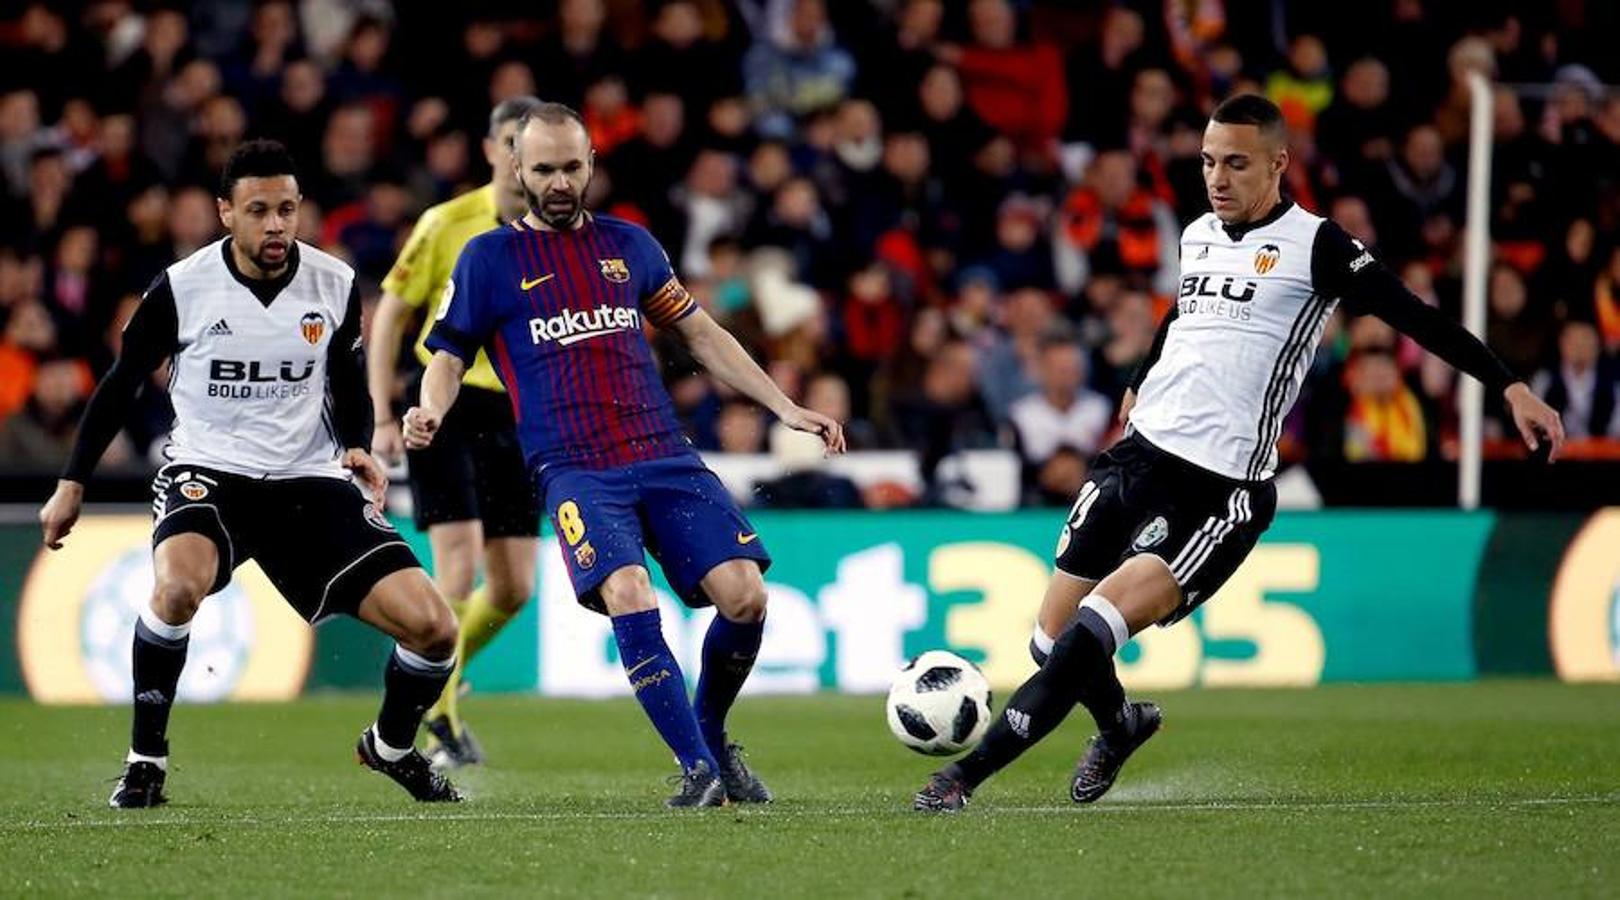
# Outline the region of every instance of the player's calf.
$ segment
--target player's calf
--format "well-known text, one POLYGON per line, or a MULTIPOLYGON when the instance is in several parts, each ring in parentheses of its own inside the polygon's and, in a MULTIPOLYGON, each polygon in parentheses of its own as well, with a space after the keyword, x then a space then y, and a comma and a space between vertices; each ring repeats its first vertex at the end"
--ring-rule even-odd
POLYGON ((646 570, 639 566, 624 566, 610 574, 600 587, 601 600, 610 617, 621 660, 635 698, 681 766, 680 788, 669 802, 670 806, 718 805, 710 802, 714 792, 724 801, 724 787, 719 778, 715 757, 705 742, 687 694, 684 674, 663 637, 657 606, 646 570))
POLYGON ((133 709, 130 748, 124 772, 108 802, 118 808, 150 807, 166 801, 162 793, 168 756, 167 726, 188 651, 191 620, 212 582, 215 559, 211 542, 199 537, 190 542, 183 535, 160 544, 156 554, 158 579, 150 602, 135 624, 131 655, 133 709))
POLYGON ((430 767, 414 748, 415 735, 424 713, 441 694, 454 669, 457 632, 455 618, 420 567, 391 572, 375 584, 359 605, 359 618, 395 638, 396 645, 385 670, 383 699, 374 725, 363 736, 357 751, 364 764, 393 778, 419 799, 433 799, 443 791, 416 769, 430 767))
POLYGON ((727 741, 726 719, 757 658, 763 636, 767 594, 758 565, 750 559, 734 559, 721 564, 707 574, 701 585, 719 610, 705 637, 701 672, 693 704, 703 739, 716 760, 730 799, 737 802, 771 802, 772 793, 744 763, 736 745, 727 741))

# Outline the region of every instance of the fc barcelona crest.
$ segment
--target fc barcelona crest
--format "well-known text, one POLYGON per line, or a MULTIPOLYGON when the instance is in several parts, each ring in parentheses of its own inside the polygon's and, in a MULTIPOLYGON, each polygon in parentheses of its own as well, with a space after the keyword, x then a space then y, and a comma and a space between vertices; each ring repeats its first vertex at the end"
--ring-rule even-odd
POLYGON ((599 260, 601 274, 606 280, 618 284, 626 283, 630 277, 630 272, 623 258, 606 258, 599 260))
POLYGON ((597 554, 593 547, 589 541, 585 541, 575 548, 576 561, 580 569, 589 569, 593 567, 597 560, 597 554))
POLYGON ((1268 243, 1262 246, 1257 252, 1254 259, 1254 267, 1257 274, 1265 275, 1273 269, 1280 259, 1280 248, 1273 244, 1268 243))
POLYGON ((325 334, 326 322, 323 315, 317 312, 311 312, 304 315, 300 321, 300 330, 303 337, 309 345, 317 345, 325 334))

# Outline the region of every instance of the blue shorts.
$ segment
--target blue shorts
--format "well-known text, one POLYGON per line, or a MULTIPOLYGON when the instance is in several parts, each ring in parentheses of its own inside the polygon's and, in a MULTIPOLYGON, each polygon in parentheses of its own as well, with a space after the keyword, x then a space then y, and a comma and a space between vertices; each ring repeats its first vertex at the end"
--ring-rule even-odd
POLYGON ((644 551, 651 553, 684 603, 694 607, 712 605, 701 589, 701 579, 716 566, 731 559, 752 559, 765 571, 771 563, 763 543, 716 475, 693 453, 603 470, 568 467, 547 467, 540 475, 541 489, 579 603, 595 611, 606 613, 598 589, 607 576, 626 565, 646 566, 644 551))

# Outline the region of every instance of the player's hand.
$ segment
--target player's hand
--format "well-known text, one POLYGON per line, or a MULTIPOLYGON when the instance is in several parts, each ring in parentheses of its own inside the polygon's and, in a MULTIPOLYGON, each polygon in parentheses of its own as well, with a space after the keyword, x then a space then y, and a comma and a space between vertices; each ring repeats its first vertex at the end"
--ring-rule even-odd
POLYGON ((408 410, 403 418, 403 434, 405 446, 410 449, 423 449, 430 445, 442 422, 442 416, 419 407, 413 407, 408 410))
POLYGON ((826 455, 830 456, 844 453, 847 448, 841 425, 836 420, 817 412, 802 407, 794 406, 784 415, 780 417, 784 424, 796 430, 816 434, 824 441, 826 455))
POLYGON ((1135 390, 1131 388, 1127 388, 1122 398, 1120 409, 1118 415, 1118 422, 1123 425, 1128 423, 1129 415, 1135 404, 1136 400, 1136 394, 1135 390))
POLYGON ((377 459, 363 449, 351 448, 345 451, 341 461, 342 466, 354 474, 377 504, 385 503, 388 484, 388 478, 384 469, 377 459))
POLYGON ((1529 449, 1534 452, 1539 449, 1542 441, 1549 441, 1551 445, 1547 461, 1555 461, 1565 438, 1565 434, 1560 415, 1532 392, 1523 382, 1516 382, 1505 390, 1504 395, 1514 422, 1529 449))
POLYGON ((405 443, 400 423, 396 419, 376 422, 371 448, 371 454, 388 466, 396 466, 404 459, 405 443))
POLYGON ((39 514, 43 535, 43 542, 50 550, 58 550, 78 520, 81 511, 84 486, 76 481, 60 480, 53 495, 42 508, 39 514))

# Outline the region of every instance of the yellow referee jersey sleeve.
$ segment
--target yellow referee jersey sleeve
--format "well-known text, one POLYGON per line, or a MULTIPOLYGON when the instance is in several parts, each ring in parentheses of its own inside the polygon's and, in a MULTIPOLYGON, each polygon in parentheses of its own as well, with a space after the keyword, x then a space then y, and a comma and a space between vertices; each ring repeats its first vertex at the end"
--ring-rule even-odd
MULTIPOLYGON (((396 295, 413 308, 427 308, 415 347, 417 356, 425 366, 433 355, 425 346, 426 337, 431 331, 453 269, 461 250, 472 237, 501 225, 497 217, 493 186, 488 185, 427 209, 418 220, 397 260, 383 281, 383 290, 396 295)), ((497 391, 504 390, 486 354, 481 350, 463 378, 464 385, 497 391)))

